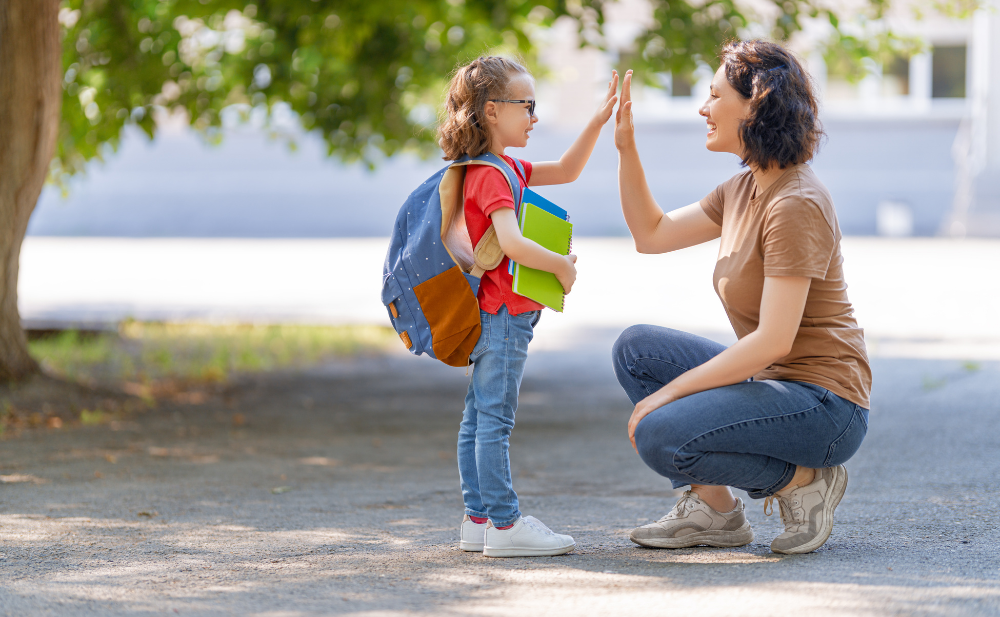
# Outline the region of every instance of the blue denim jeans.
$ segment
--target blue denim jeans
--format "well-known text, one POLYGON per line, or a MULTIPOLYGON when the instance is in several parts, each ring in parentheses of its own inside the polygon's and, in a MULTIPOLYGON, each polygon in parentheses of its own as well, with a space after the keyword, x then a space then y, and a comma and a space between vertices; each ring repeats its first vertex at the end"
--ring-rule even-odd
POLYGON ((467 515, 488 518, 498 527, 514 524, 520 517, 517 496, 512 486, 508 449, 528 347, 540 315, 540 310, 511 315, 503 305, 496 315, 481 311, 482 334, 470 357, 475 366, 465 401, 465 408, 458 436, 458 463, 465 507, 467 515))
MULTIPOLYGON (((657 409, 641 420, 634 435, 641 459, 656 472, 670 479, 675 489, 689 484, 724 485, 746 490, 753 499, 772 495, 789 483, 798 465, 813 468, 837 466, 848 460, 859 448, 867 432, 868 410, 816 385, 799 381, 751 380, 690 395, 657 409)), ((727 348, 706 338, 666 328, 639 324, 626 329, 614 344, 613 361, 617 378, 634 405, 691 368, 699 366, 727 348)))

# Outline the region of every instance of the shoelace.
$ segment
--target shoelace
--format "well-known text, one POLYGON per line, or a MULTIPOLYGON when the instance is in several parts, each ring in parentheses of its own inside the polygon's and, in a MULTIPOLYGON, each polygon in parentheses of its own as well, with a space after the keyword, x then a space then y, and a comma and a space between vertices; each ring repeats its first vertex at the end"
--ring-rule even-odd
POLYGON ((667 514, 659 519, 660 522, 680 516, 683 512, 692 510, 696 506, 692 498, 693 496, 690 491, 685 491, 680 500, 675 505, 673 509, 667 514))
POLYGON ((771 516, 773 513, 773 503, 776 501, 777 497, 776 495, 770 495, 765 498, 764 508, 764 512, 766 516, 771 516))
POLYGON ((524 517, 524 524, 546 535, 555 535, 555 532, 554 532, 538 520, 533 517, 524 517))
POLYGON ((790 531, 791 527, 801 525, 803 522, 801 515, 805 513, 799 508, 794 508, 791 499, 775 495, 765 497, 764 511, 766 516, 771 516, 773 513, 773 503, 777 501, 779 508, 779 513, 782 521, 786 528, 786 531, 790 531))

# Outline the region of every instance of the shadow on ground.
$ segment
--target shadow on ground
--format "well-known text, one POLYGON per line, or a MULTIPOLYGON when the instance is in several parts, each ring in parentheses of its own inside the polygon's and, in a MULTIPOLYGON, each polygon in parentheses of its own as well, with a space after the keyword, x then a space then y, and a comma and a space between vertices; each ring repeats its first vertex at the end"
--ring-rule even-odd
POLYGON ((780 532, 780 522, 763 516, 759 501, 747 508, 758 540, 740 549, 647 550, 629 543, 627 530, 665 514, 675 499, 669 485, 642 465, 625 438, 625 421, 631 409, 611 375, 607 341, 599 337, 586 345, 531 354, 512 442, 512 465, 523 510, 576 537, 577 552, 558 558, 492 560, 457 550, 456 533, 462 510, 453 450, 467 376, 427 360, 396 356, 343 361, 304 373, 276 374, 243 381, 229 396, 197 405, 166 405, 110 426, 25 431, 0 446, 0 587, 0 614, 220 614, 299 615, 326 614, 624 614, 631 612, 761 615, 794 611, 810 615, 959 615, 1000 613, 1000 552, 997 548, 1000 426, 1000 363, 877 359, 870 436, 850 465, 851 483, 830 542, 813 555, 782 557, 769 552, 768 542, 780 532))

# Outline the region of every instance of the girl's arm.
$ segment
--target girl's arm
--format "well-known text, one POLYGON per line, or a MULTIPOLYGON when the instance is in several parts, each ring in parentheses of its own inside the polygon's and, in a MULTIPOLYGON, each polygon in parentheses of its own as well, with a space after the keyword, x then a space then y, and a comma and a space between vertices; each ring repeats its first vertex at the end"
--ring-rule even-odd
POLYGON ((568 295, 576 279, 576 255, 563 256, 547 249, 532 240, 522 237, 513 208, 503 207, 493 212, 491 217, 501 249, 511 260, 528 267, 553 273, 557 278, 568 295))
POLYGON ((709 361, 682 374, 659 390, 639 402, 635 407, 628 424, 628 435, 635 448, 635 431, 638 424, 649 413, 669 403, 689 395, 715 388, 742 382, 788 354, 791 349, 801 321, 811 281, 809 277, 765 277, 760 310, 760 322, 758 328, 709 361))
POLYGON ((657 204, 649 188, 635 143, 633 117, 631 111, 630 91, 632 71, 628 71, 624 79, 621 100, 616 117, 615 144, 619 151, 619 188, 621 205, 626 222, 634 239, 637 251, 641 253, 665 253, 709 241, 721 236, 721 227, 712 221, 697 202, 666 214, 657 204))
POLYGON ((543 162, 533 163, 530 184, 534 186, 563 184, 575 181, 580 175, 591 155, 602 128, 607 122, 612 114, 617 97, 618 76, 617 72, 613 71, 606 98, 594 116, 574 143, 566 151, 558 161, 543 162))

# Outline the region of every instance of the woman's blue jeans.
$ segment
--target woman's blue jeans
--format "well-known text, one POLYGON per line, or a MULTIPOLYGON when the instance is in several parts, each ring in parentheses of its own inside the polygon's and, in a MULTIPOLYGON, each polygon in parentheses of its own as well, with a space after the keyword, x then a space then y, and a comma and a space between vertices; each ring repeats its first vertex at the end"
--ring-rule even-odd
POLYGON ((481 336, 470 357, 475 366, 465 401, 465 408, 458 436, 458 463, 466 514, 490 519, 498 528, 515 523, 521 517, 517 495, 512 487, 508 449, 528 347, 541 311, 532 311, 514 315, 508 313, 506 306, 501 306, 496 316, 481 310, 481 336))
MULTIPOLYGON (((798 465, 813 468, 831 467, 844 463, 858 450, 867 432, 868 410, 817 385, 795 381, 760 380, 743 382, 690 395, 655 410, 640 421, 634 435, 640 457, 653 470, 671 480, 674 489, 691 484, 730 486, 744 490, 753 498, 767 497, 789 484, 798 465)), ((649 325, 636 325, 625 330, 613 346, 613 362, 617 378, 634 405, 686 371, 707 361, 727 348, 711 340, 675 330, 649 325)))

